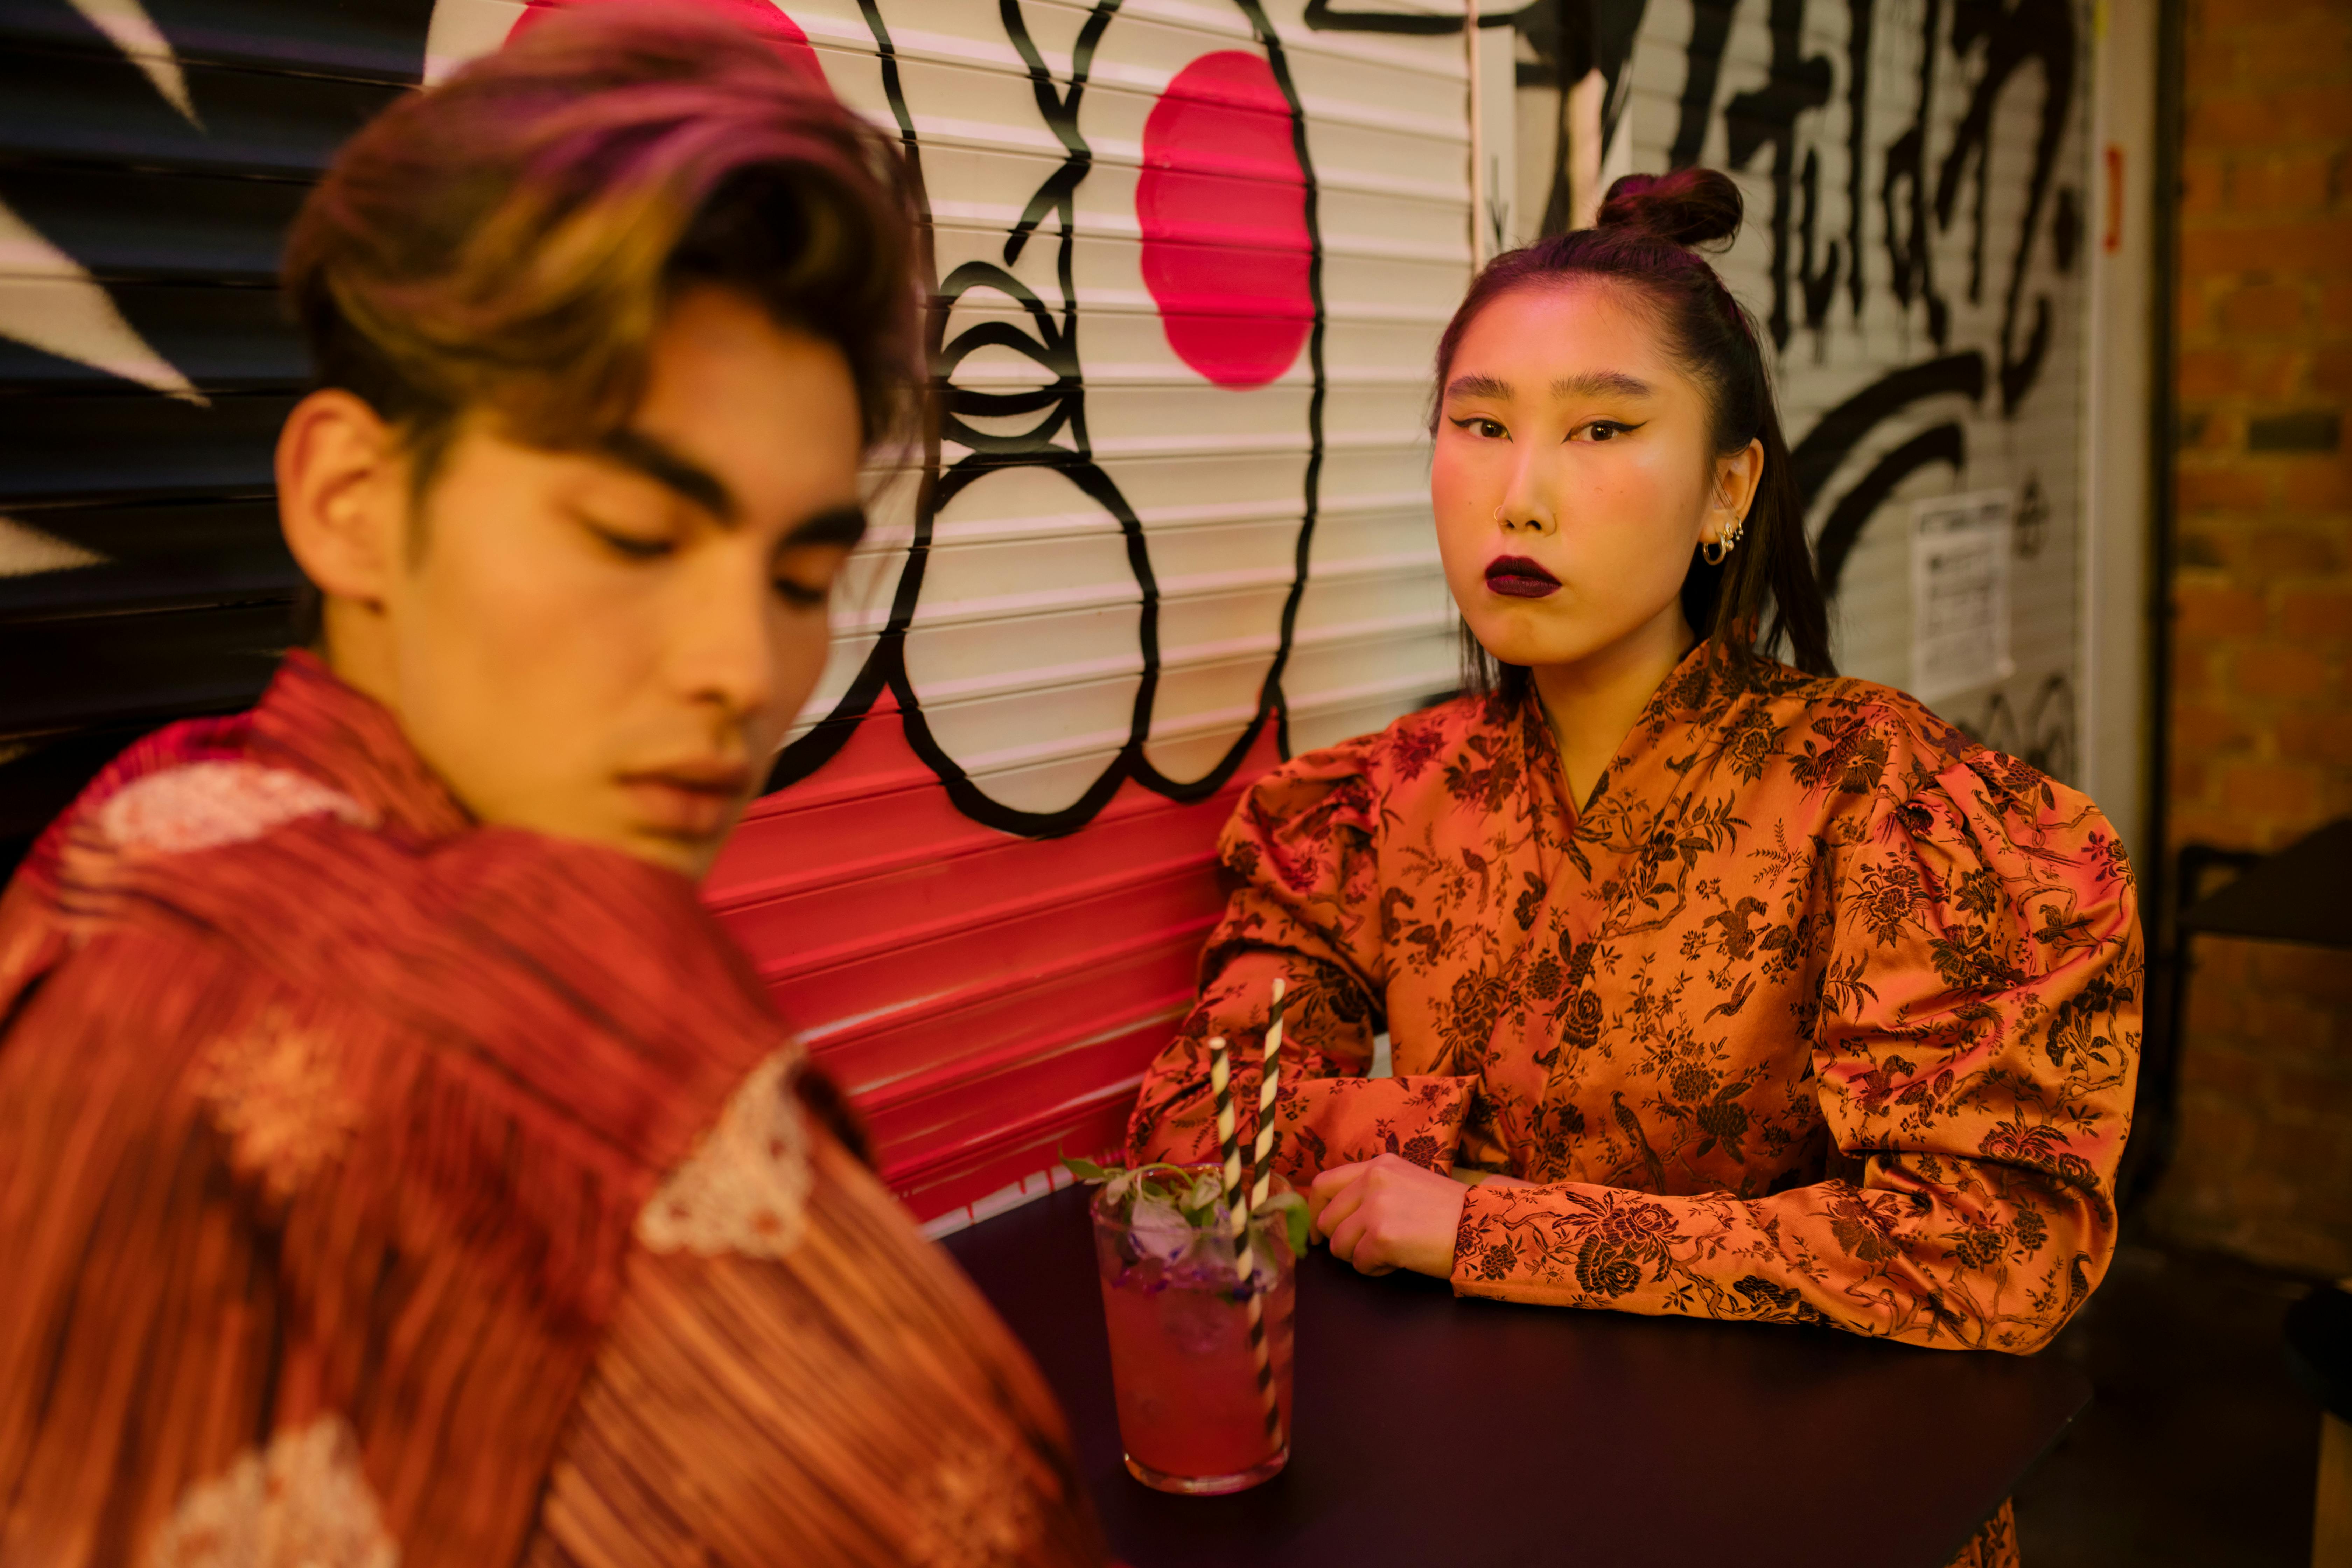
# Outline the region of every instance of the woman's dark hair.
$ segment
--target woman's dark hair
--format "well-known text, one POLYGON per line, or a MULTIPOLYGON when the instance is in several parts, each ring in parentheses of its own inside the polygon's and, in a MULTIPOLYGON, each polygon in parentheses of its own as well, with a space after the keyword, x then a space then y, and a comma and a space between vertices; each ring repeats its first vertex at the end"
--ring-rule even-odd
MULTIPOLYGON (((1651 306, 1670 355, 1699 384, 1710 405, 1713 451, 1728 456, 1760 439, 1765 467, 1738 547, 1717 567, 1696 551, 1680 592, 1685 614, 1699 636, 1738 662, 1771 656, 1785 639, 1794 665, 1811 674, 1832 674, 1825 611, 1805 534, 1803 513, 1755 326, 1696 247, 1727 244, 1739 231, 1744 207, 1736 184, 1717 170, 1692 167, 1663 175, 1627 174, 1611 185, 1593 227, 1544 238, 1496 258, 1478 274, 1439 342, 1436 384, 1441 398, 1461 338, 1485 307, 1513 290, 1580 277, 1612 279, 1636 291, 1651 306)), ((1471 689, 1521 700, 1532 679, 1527 668, 1499 664, 1464 625, 1461 632, 1465 685, 1471 689)))

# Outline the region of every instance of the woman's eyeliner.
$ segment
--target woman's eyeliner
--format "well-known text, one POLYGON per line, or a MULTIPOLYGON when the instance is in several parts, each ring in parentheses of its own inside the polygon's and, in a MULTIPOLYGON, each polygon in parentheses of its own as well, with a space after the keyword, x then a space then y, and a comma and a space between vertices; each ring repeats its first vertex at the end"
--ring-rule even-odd
MULTIPOLYGON (((1611 440, 1642 428, 1648 422, 1633 423, 1612 420, 1594 420, 1579 426, 1570 434, 1569 440, 1589 434, 1595 442, 1611 440)), ((1508 438, 1508 430, 1497 421, 1484 416, 1470 416, 1449 419, 1449 423, 1466 433, 1486 439, 1508 438)))

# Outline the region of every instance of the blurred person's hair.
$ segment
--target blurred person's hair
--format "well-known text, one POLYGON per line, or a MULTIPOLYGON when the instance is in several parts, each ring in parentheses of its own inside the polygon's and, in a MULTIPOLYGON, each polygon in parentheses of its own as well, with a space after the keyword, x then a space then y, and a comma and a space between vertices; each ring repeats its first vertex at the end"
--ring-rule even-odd
MULTIPOLYGON (((1594 277, 1625 288, 1659 330, 1670 356, 1697 383, 1710 407, 1712 456, 1728 456, 1760 439, 1765 466, 1738 546, 1717 565, 1695 552, 1680 594, 1686 619, 1699 637, 1739 661, 1787 646, 1790 662, 1809 674, 1832 674, 1826 616, 1804 528, 1804 513, 1755 325, 1697 247, 1727 244, 1739 232, 1744 208, 1737 185, 1719 171, 1695 166, 1663 175, 1627 174, 1612 184, 1592 227, 1546 237, 1496 258, 1475 279, 1439 342, 1435 394, 1440 400, 1462 335, 1487 304, 1512 291, 1594 277)), ((1499 664, 1464 625, 1461 634, 1465 688, 1517 700, 1531 683, 1528 668, 1499 664)))
POLYGON ((560 10, 509 45, 383 112, 344 145, 292 225, 283 280, 312 357, 316 386, 352 392, 396 428, 412 463, 412 491, 423 494, 464 417, 483 412, 508 438, 551 449, 590 449, 622 428, 645 393, 652 343, 675 297, 699 284, 723 284, 756 300, 777 321, 836 345, 852 371, 869 445, 901 432, 916 383, 913 203, 897 149, 837 100, 821 80, 752 32, 690 7, 615 1, 560 10))

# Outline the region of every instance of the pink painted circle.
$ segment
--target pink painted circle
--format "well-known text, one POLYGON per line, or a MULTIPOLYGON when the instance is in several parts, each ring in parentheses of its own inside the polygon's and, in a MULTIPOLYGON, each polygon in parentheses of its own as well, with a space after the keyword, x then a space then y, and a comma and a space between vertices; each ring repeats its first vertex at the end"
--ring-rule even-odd
POLYGON ((1294 363, 1311 327, 1314 310, 1309 284, 1312 247, 1306 221, 1306 182, 1293 142, 1293 115, 1265 58, 1253 53, 1221 50, 1197 58, 1174 78, 1147 117, 1136 205, 1142 236, 1141 268, 1171 348, 1187 365, 1217 385, 1238 389, 1265 385, 1294 363))
MULTIPOLYGON (((703 8, 732 20, 772 44, 787 61, 806 70, 814 81, 825 81, 819 61, 803 31, 782 10, 767 0, 693 0, 703 8)), ((594 4, 597 0, 526 0, 526 8, 509 30, 507 41, 511 42, 560 9, 584 4, 594 4)))

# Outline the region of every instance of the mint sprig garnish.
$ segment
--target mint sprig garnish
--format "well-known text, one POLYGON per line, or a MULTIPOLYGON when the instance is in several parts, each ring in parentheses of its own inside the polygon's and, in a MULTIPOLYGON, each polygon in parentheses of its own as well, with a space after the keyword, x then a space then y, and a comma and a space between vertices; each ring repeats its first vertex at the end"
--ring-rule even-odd
POLYGON ((1303 1257, 1308 1241, 1311 1223, 1305 1195, 1294 1190, 1271 1194, 1255 1211, 1254 1219, 1270 1221, 1270 1215, 1278 1213, 1283 1216, 1286 1237, 1293 1257, 1303 1257))
MULTIPOLYGON (((1107 1166, 1081 1157, 1064 1156, 1063 1163, 1081 1184, 1104 1186, 1110 1205, 1128 1204, 1127 1222, 1140 1248, 1164 1258, 1178 1256, 1191 1244, 1195 1232, 1223 1224, 1222 1184, 1215 1170, 1202 1171, 1171 1163, 1157 1162, 1132 1167, 1107 1166)), ((1252 1225, 1272 1227, 1278 1214, 1293 1257, 1304 1256, 1311 1226, 1305 1197, 1294 1191, 1272 1194, 1253 1214, 1252 1225)))

